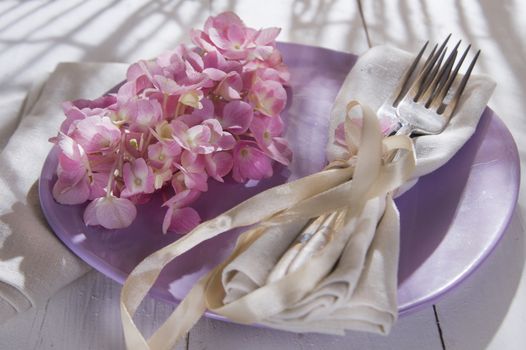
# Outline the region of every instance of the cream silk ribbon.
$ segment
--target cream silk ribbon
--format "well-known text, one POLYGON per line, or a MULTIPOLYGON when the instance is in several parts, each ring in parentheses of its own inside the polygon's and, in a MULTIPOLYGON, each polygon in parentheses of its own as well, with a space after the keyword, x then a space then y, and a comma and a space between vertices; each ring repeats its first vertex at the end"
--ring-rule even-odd
MULTIPOLYGON (((289 306, 299 301, 316 287, 317 283, 330 272, 334 264, 333 260, 323 258, 341 248, 343 235, 334 234, 334 238, 320 251, 299 268, 276 281, 265 285, 227 304, 222 303, 226 292, 221 282, 222 270, 257 239, 271 228, 286 229, 301 220, 305 221, 332 212, 340 212, 335 228, 349 229, 360 216, 367 201, 379 197, 385 198, 387 208, 395 208, 390 193, 411 177, 415 167, 415 160, 412 140, 405 136, 382 137, 375 112, 353 100, 347 105, 347 112, 356 107, 361 106, 363 121, 360 144, 357 153, 353 155, 353 140, 348 136, 347 141, 351 157, 346 160, 337 160, 331 163, 321 172, 267 190, 256 195, 215 218, 201 224, 185 236, 145 258, 130 274, 123 287, 121 294, 121 315, 126 344, 129 349, 148 349, 152 350, 171 349, 195 324, 207 309, 238 323, 252 324, 260 322, 283 311, 289 306), (228 258, 199 280, 161 327, 147 341, 143 336, 131 318, 165 266, 175 258, 202 242, 231 229, 257 224, 239 237, 232 253, 228 258), (394 162, 386 161, 392 153, 401 150, 401 156, 394 162)), ((345 121, 346 136, 355 127, 347 113, 345 121)))

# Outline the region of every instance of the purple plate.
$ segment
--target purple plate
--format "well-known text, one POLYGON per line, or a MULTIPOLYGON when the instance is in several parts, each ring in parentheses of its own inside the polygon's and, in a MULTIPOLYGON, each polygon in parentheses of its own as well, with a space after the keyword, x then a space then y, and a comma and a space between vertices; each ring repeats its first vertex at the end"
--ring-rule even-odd
MULTIPOLYGON (((515 206, 519 187, 519 160, 516 146, 509 131, 496 115, 488 108, 484 113, 475 134, 451 161, 437 171, 420 179, 418 184, 396 201, 401 215, 401 248, 398 295, 399 311, 404 314, 431 303, 458 284, 478 267, 493 249, 505 230, 515 206)), ((289 168, 275 167, 275 176, 262 182, 239 185, 228 179, 224 185, 211 181, 209 191, 203 194, 195 206, 205 220, 215 216, 264 189, 321 170, 325 163, 324 150, 327 138, 328 115, 336 94, 346 75, 357 59, 354 55, 301 45, 280 43, 279 47, 291 72, 291 95, 284 117, 288 126, 286 136, 294 153, 294 160, 289 168)), ((109 230, 84 225, 82 215, 85 205, 63 206, 54 201, 51 192, 55 179, 58 151, 54 148, 45 161, 39 184, 41 207, 53 231, 78 256, 99 271, 122 284, 130 272, 143 258, 177 239, 177 235, 160 233, 164 209, 160 207, 161 198, 139 207, 139 215, 130 227, 120 230, 109 230)), ((155 297, 173 303, 179 302, 197 279, 228 255, 239 232, 231 231, 205 242, 176 259, 165 268, 150 293, 155 297)), ((210 317, 221 318, 209 313, 210 317)))

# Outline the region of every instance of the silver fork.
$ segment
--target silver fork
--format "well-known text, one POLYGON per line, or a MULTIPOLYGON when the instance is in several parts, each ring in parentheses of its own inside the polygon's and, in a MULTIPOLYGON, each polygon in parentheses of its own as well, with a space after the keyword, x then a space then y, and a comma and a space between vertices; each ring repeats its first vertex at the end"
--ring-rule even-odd
POLYGON ((457 43, 446 58, 446 45, 451 35, 451 33, 438 48, 436 44, 422 67, 418 69, 419 63, 428 44, 426 42, 404 75, 392 98, 384 103, 377 113, 381 116, 385 113, 391 116, 394 114, 400 123, 400 128, 396 131, 396 135, 431 134, 437 134, 442 132, 455 112, 462 94, 480 53, 480 49, 476 54, 458 85, 453 84, 459 75, 459 71, 472 45, 467 47, 455 65, 455 61, 458 55, 458 48, 461 42, 457 43))

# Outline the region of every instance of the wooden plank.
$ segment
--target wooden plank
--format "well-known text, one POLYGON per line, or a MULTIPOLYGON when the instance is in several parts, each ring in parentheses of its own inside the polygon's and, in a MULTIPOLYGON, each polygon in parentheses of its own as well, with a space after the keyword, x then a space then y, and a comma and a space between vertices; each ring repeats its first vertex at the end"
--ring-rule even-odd
MULTIPOLYGON (((119 301, 121 286, 97 272, 93 271, 63 289, 49 300, 45 306, 32 309, 7 322, 0 327, 0 349, 43 349, 68 350, 72 349, 95 350, 105 350, 124 349, 125 345, 121 327, 119 301)), ((135 321, 144 334, 149 335, 166 319, 173 310, 173 306, 167 304, 148 297, 141 305, 135 317, 135 321)), ((177 345, 177 350, 186 349, 186 342, 177 345)))
POLYGON ((212 349, 217 350, 243 349, 266 350, 285 349, 289 350, 300 349, 304 350, 313 349, 335 350, 340 349, 395 349, 414 350, 427 349, 431 350, 442 349, 435 324, 434 311, 430 308, 399 319, 388 336, 384 336, 360 332, 348 332, 346 336, 338 336, 315 334, 300 334, 274 330, 258 328, 202 318, 189 335, 189 349, 194 350, 212 349))

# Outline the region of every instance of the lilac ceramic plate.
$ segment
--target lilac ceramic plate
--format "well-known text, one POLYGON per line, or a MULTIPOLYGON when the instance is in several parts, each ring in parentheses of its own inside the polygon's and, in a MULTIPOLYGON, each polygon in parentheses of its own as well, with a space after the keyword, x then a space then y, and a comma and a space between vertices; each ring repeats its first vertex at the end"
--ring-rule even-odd
MULTIPOLYGON (((477 268, 493 249, 501 237, 509 221, 516 202, 519 185, 519 158, 512 136, 501 121, 490 109, 486 109, 475 134, 453 159, 436 172, 422 178, 416 186, 397 200, 401 216, 401 254, 399 266, 399 311, 403 314, 434 302, 437 298, 453 288, 477 268)), ((284 118, 288 125, 287 137, 294 152, 294 163, 288 168, 276 167, 273 178, 261 182, 241 185, 228 180, 225 184, 211 183, 209 191, 201 197, 196 206, 205 220, 211 218, 264 189, 320 170, 325 164, 324 153, 329 110, 341 83, 356 60, 354 55, 295 44, 280 44, 284 59, 291 69, 292 93, 284 118)), ((141 206, 136 220, 128 229, 112 230, 85 226, 81 216, 86 205, 64 206, 54 202, 51 194, 57 162, 57 150, 53 149, 46 160, 40 179, 40 198, 43 211, 50 225, 58 237, 81 258, 96 269, 122 284, 129 273, 144 257, 177 239, 177 235, 162 235, 161 224, 165 209, 160 209, 160 198, 141 206)), ((207 241, 173 261, 163 272, 151 292, 152 296, 174 303, 179 302, 196 280, 227 256, 239 232, 232 231, 207 241)))

